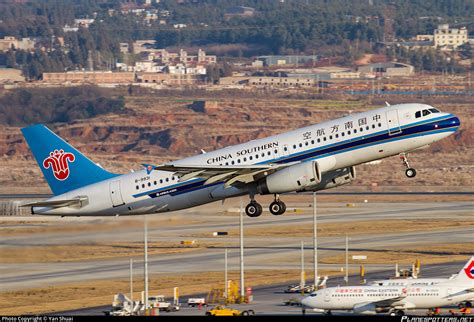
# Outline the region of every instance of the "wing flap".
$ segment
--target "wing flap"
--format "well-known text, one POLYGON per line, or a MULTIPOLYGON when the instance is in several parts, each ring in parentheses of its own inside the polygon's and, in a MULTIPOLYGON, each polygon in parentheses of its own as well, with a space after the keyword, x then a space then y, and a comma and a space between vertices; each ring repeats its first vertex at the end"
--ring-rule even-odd
POLYGON ((70 207, 81 208, 87 204, 88 202, 88 198, 86 197, 78 197, 80 198, 61 200, 43 201, 28 203, 20 206, 23 207, 42 207, 55 208, 70 207))

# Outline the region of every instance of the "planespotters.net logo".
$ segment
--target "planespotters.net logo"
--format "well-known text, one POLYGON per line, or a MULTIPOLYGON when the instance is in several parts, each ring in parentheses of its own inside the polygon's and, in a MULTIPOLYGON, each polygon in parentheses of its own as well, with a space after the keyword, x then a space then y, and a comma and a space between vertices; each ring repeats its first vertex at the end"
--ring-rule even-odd
POLYGON ((52 152, 50 152, 50 156, 46 158, 43 162, 43 167, 48 170, 51 166, 55 179, 62 181, 66 180, 69 176, 70 172, 69 167, 69 162, 74 162, 75 158, 74 154, 68 152, 64 152, 62 149, 58 150, 57 149, 52 152))
POLYGON ((474 322, 474 317, 470 316, 402 316, 401 319, 402 322, 474 322))

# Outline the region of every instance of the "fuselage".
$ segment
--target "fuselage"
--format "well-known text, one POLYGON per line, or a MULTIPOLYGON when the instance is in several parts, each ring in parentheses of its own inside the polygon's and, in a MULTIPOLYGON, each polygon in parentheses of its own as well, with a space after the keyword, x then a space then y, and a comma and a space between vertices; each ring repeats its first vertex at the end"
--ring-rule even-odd
POLYGON ((324 311, 335 310, 344 310, 353 311, 357 313, 374 314, 380 312, 387 312, 389 308, 394 310, 419 309, 426 309, 451 305, 472 299, 473 293, 467 290, 468 284, 443 282, 430 285, 385 286, 361 286, 333 287, 320 290, 313 293, 302 300, 302 304, 306 307, 324 311))
MULTIPOLYGON (((224 166, 300 162, 315 160, 324 165, 326 172, 356 165, 418 149, 448 136, 455 132, 460 125, 459 119, 452 114, 440 112, 429 105, 419 104, 400 104, 351 115, 302 128, 286 133, 241 144, 186 158, 172 163, 178 165, 224 166), (421 112, 432 110, 425 115, 421 112)), ((33 210, 35 214, 84 216, 89 215, 137 215, 173 211, 250 193, 251 185, 225 188, 223 182, 206 183, 203 179, 195 178, 180 182, 178 176, 171 172, 146 169, 118 176, 52 197, 50 201, 87 197, 87 204, 81 207, 42 208, 36 207, 33 210)))

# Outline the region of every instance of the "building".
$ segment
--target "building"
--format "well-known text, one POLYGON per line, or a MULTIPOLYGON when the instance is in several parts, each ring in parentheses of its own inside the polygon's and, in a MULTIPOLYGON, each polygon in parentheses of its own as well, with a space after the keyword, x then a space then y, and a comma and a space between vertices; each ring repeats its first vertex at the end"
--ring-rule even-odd
POLYGON ((402 63, 396 62, 388 62, 384 63, 376 63, 363 66, 359 67, 358 70, 362 76, 367 77, 375 77, 373 76, 383 77, 412 76, 414 73, 414 67, 410 65, 402 63))
POLYGON ((8 68, 0 68, 0 84, 2 83, 6 83, 21 82, 25 81, 25 77, 22 75, 22 71, 18 69, 8 68))
POLYGON ((251 7, 239 6, 233 6, 235 7, 228 8, 224 16, 225 19, 229 19, 233 17, 252 17, 255 13, 255 9, 251 7))
POLYGON ((156 41, 154 40, 136 40, 133 44, 133 53, 138 54, 144 52, 148 52, 155 51, 156 41))
POLYGON ((57 73, 43 73, 43 82, 52 83, 63 83, 67 82, 78 83, 105 84, 129 84, 135 81, 135 72, 122 72, 100 71, 69 71, 71 72, 57 73))
POLYGON ((445 47, 448 49, 455 49, 460 46, 468 42, 468 31, 465 27, 459 28, 449 28, 449 24, 440 24, 434 32, 434 47, 445 47))
POLYGON ((16 37, 10 36, 6 36, 2 39, 0 39, 0 51, 7 51, 11 49, 28 50, 34 50, 36 42, 32 39, 31 38, 27 38, 17 39, 16 37))
POLYGON ((285 65, 298 65, 312 63, 317 61, 317 55, 285 55, 287 56, 279 55, 273 55, 271 56, 262 56, 256 57, 257 61, 262 61, 264 66, 285 65))
POLYGON ((147 52, 142 58, 148 61, 154 61, 158 63, 165 64, 173 63, 194 64, 201 64, 203 65, 215 63, 217 62, 217 56, 213 55, 206 55, 205 51, 199 48, 197 55, 189 55, 187 51, 181 49, 179 53, 173 53, 169 52, 165 49, 158 49, 153 51, 147 52))
POLYGON ((247 85, 261 87, 312 87, 317 85, 315 78, 305 78, 283 77, 257 77, 253 76, 247 77, 233 77, 226 77, 220 78, 219 83, 221 85, 247 85))
POLYGON ((147 83, 167 85, 190 85, 199 83, 203 79, 197 75, 183 74, 185 75, 176 74, 154 73, 137 73, 137 81, 141 83, 147 83))

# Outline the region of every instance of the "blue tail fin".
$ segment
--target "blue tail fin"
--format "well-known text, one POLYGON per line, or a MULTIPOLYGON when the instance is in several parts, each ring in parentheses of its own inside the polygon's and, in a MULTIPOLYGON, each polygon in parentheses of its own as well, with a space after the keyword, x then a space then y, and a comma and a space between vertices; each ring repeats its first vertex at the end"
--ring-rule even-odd
POLYGON ((44 125, 39 124, 21 129, 23 134, 54 195, 58 195, 78 188, 118 176, 105 170, 93 162, 65 141, 55 134, 44 125))

